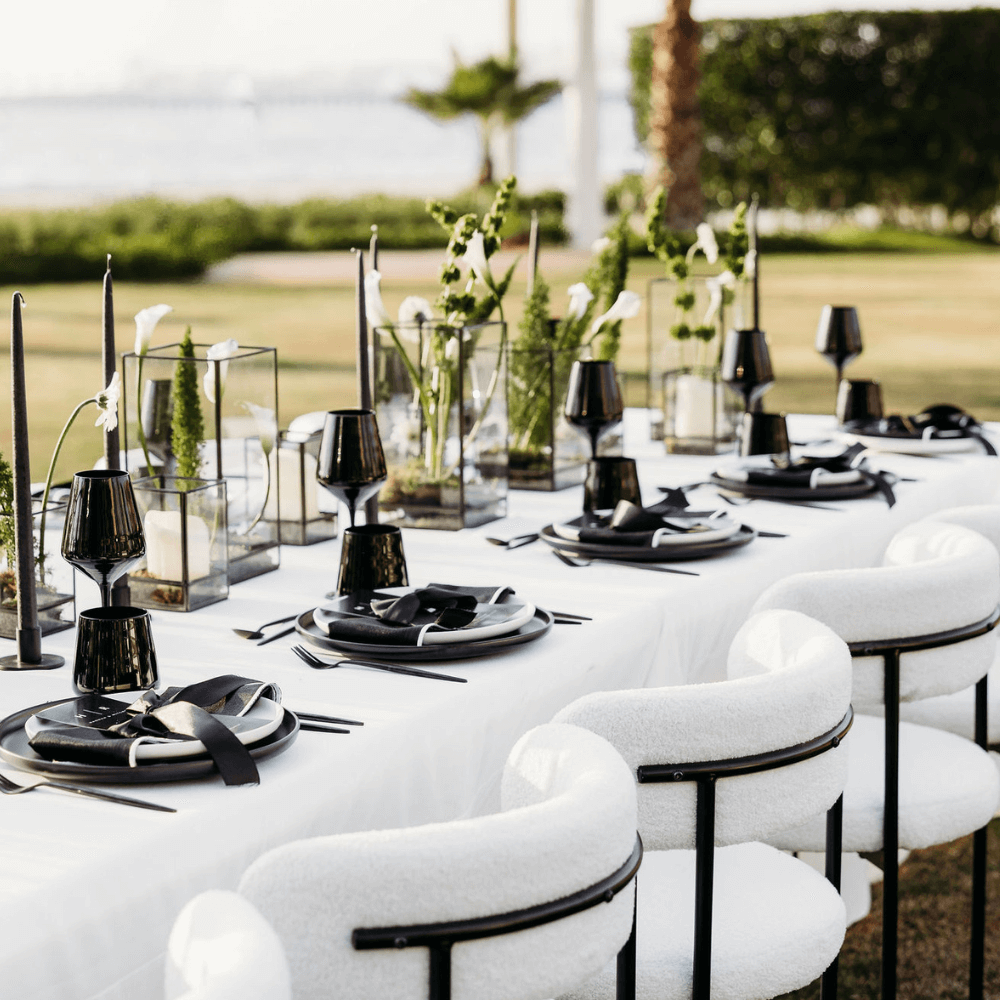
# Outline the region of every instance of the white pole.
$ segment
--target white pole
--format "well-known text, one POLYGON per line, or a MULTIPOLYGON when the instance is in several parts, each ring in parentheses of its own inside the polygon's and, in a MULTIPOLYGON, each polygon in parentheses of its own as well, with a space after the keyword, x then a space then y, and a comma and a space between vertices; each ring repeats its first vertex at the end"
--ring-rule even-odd
POLYGON ((587 249, 602 233, 603 215, 598 173, 598 140, 596 66, 594 47, 594 0, 576 0, 576 55, 574 79, 565 92, 565 100, 572 179, 567 217, 574 247, 587 249))

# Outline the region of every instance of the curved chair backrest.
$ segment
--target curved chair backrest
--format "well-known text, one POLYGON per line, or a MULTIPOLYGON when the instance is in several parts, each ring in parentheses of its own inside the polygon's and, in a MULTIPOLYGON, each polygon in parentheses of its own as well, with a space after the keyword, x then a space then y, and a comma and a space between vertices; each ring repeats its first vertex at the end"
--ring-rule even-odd
MULTIPOLYGON (((502 780, 502 812, 484 817, 419 827, 320 837, 288 844, 265 854, 246 871, 239 889, 267 917, 281 938, 290 964, 296 1000, 334 996, 426 1000, 432 964, 425 946, 356 951, 351 941, 354 930, 436 924, 510 913, 561 899, 591 887, 623 868, 636 851, 635 782, 619 755, 604 741, 576 727, 548 724, 526 734, 511 751, 502 780)), ((451 952, 451 996, 471 1000, 559 995, 599 971, 628 940, 632 924, 634 881, 611 901, 529 930, 455 944, 451 952)))
POLYGON ((948 508, 927 516, 923 521, 952 524, 967 528, 987 538, 996 549, 1000 550, 1000 504, 982 504, 948 508))
MULTIPOLYGON (((996 609, 1000 595, 1000 563, 996 549, 982 537, 963 527, 927 521, 905 526, 889 543, 881 567, 799 573, 772 584, 755 603, 754 611, 778 608, 797 610, 826 624, 848 643, 897 640, 946 632, 987 620, 996 609)), ((899 700, 917 700, 964 689, 986 674, 995 654, 996 637, 993 631, 953 644, 904 653, 900 657, 899 700)), ((882 656, 855 656, 853 703, 858 712, 883 703, 884 662, 882 656)))
MULTIPOLYGON (((726 760, 774 752, 809 742, 836 729, 850 710, 851 660, 847 647, 830 629, 795 612, 773 611, 750 618, 737 635, 729 652, 729 681, 650 689, 594 693, 579 699, 556 715, 556 720, 580 725, 603 736, 617 748, 634 772, 643 767, 726 760)), ((833 751, 777 769, 721 778, 716 787, 715 844, 720 845, 756 840, 818 814, 835 803, 846 781, 846 751, 833 751)), ((696 846, 696 781, 639 784, 639 829, 647 849, 690 848, 696 846)))
POLYGON ((186 904, 174 923, 167 948, 164 997, 168 1000, 292 1000, 290 975, 283 948, 273 929, 250 902, 234 892, 214 890, 200 894, 186 904))

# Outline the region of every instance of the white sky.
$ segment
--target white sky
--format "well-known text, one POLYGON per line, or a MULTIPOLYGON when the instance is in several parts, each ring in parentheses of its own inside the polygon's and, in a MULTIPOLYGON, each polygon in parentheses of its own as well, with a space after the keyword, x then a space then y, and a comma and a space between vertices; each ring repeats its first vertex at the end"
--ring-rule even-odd
MULTIPOLYGON (((4 51, 0 69, 0 96, 107 92, 148 87, 229 90, 238 95, 251 81, 312 80, 326 90, 397 93, 409 84, 436 85, 447 75, 453 47, 467 62, 504 49, 507 0, 182 0, 36 0, 3 2, 4 51)), ((520 0, 518 34, 527 76, 569 76, 575 0, 520 0)), ((963 9, 975 4, 962 0, 692 0, 695 19, 734 16, 778 16, 834 9, 963 9)), ((627 27, 657 20, 662 14, 665 0, 596 0, 598 59, 602 87, 620 89, 626 82, 627 27)), ((1000 6, 1000 0, 978 0, 978 6, 1000 6)))

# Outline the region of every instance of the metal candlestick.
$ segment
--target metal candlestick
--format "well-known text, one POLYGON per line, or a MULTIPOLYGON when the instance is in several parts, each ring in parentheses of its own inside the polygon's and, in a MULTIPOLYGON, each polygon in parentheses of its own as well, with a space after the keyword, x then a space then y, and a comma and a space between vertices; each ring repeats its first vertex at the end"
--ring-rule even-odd
MULTIPOLYGON (((363 251, 357 250, 358 267, 356 285, 357 323, 357 361, 358 407, 363 410, 371 410, 373 397, 369 358, 368 325, 366 311, 364 282, 365 276, 363 251)), ((364 507, 367 524, 378 524, 378 496, 372 496, 365 501, 364 507)), ((377 256, 377 232, 371 237, 374 248, 374 255, 377 256)))
POLYGON ((65 661, 61 656, 41 653, 41 633, 38 623, 34 568, 34 549, 25 381, 21 305, 24 299, 20 292, 14 292, 12 299, 11 342, 14 520, 16 544, 17 628, 17 653, 0 659, 0 670, 50 669, 62 666, 65 661))

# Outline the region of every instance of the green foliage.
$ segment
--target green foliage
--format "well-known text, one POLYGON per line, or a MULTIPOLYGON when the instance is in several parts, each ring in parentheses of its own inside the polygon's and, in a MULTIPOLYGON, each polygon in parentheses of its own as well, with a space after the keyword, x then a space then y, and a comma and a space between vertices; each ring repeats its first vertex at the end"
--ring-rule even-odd
MULTIPOLYGON (((172 448, 177 461, 177 476, 196 478, 200 471, 200 448, 204 440, 204 421, 200 403, 197 366, 193 361, 177 361, 171 391, 173 411, 172 418, 172 448)), ((195 353, 189 325, 179 346, 180 357, 194 360, 195 353)))
MULTIPOLYGON (((584 281, 603 302, 602 313, 610 309, 626 286, 628 273, 630 236, 631 230, 628 214, 623 212, 607 234, 611 242, 599 253, 598 259, 585 276, 584 281)), ((599 331, 600 338, 594 350, 594 356, 599 360, 616 360, 620 344, 621 330, 621 319, 605 325, 599 331)))
POLYGON ((745 259, 749 249, 749 236, 746 224, 746 217, 747 207, 745 202, 741 202, 736 208, 730 227, 725 253, 725 264, 727 269, 731 271, 736 278, 742 277, 745 270, 745 259))
POLYGON ((5 553, 8 569, 14 569, 16 559, 15 552, 16 546, 16 539, 14 521, 13 482, 12 468, 0 452, 0 549, 5 553))
MULTIPOLYGON (((991 9, 943 11, 852 11, 783 19, 711 21, 703 27, 701 102, 705 141, 701 167, 706 196, 724 208, 757 190, 764 204, 836 209, 857 204, 938 204, 971 214, 973 232, 985 236, 1000 187, 1000 120, 995 113, 996 53, 1000 48, 1000 11, 991 9)), ((632 34, 633 106, 638 136, 644 139, 649 103, 650 29, 632 34)))
MULTIPOLYGON (((444 247, 449 240, 434 219, 428 217, 421 199, 368 195, 344 200, 312 199, 290 206, 248 205, 233 199, 217 199, 191 204, 148 198, 120 202, 102 208, 47 211, 19 211, 0 214, 0 280, 8 284, 89 280, 101 277, 106 252, 114 253, 115 277, 122 280, 170 280, 199 275, 208 267, 239 252, 341 250, 368 245, 371 223, 378 223, 380 245, 384 250, 444 247)), ((563 223, 565 196, 556 190, 529 196, 512 195, 500 238, 526 241, 532 208, 539 211, 541 237, 549 244, 564 243, 567 233, 563 223)), ((456 213, 488 211, 491 188, 461 193, 453 202, 456 213)))
POLYGON ((628 98, 632 109, 634 132, 639 145, 645 145, 649 130, 650 104, 650 94, 653 64, 653 51, 652 26, 630 29, 630 46, 628 59, 631 81, 628 98))

